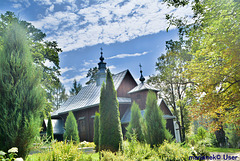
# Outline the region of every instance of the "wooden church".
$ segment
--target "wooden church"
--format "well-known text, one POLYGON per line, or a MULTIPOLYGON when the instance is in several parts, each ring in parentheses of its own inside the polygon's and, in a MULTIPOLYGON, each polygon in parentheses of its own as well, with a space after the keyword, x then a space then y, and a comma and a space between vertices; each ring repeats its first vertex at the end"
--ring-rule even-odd
MULTIPOLYGON (((94 120, 95 112, 99 111, 100 97, 101 85, 106 79, 106 64, 104 61, 103 53, 101 52, 100 62, 98 64, 98 70, 96 82, 82 88, 77 95, 71 97, 57 110, 50 114, 53 119, 60 122, 65 122, 69 112, 72 111, 76 119, 78 124, 79 136, 81 141, 93 141, 94 129, 94 120)), ((141 110, 142 115, 144 115, 144 112, 146 101, 148 91, 154 91, 157 95, 158 89, 155 88, 145 83, 144 84, 145 79, 142 74, 142 70, 140 70, 141 74, 140 81, 142 82, 138 85, 128 69, 119 73, 113 75, 113 80, 115 88, 117 92, 117 97, 119 104, 120 118, 122 126, 123 135, 125 136, 126 131, 126 127, 130 121, 131 113, 131 106, 134 100, 138 104, 141 110)), ((178 141, 181 141, 177 138, 179 137, 179 132, 175 119, 176 118, 172 113, 164 101, 161 98, 158 102, 159 107, 163 112, 165 120, 166 118, 167 125, 166 123, 167 128, 178 141)), ((62 123, 58 128, 61 128, 55 131, 60 131, 63 135, 64 127, 62 123)))

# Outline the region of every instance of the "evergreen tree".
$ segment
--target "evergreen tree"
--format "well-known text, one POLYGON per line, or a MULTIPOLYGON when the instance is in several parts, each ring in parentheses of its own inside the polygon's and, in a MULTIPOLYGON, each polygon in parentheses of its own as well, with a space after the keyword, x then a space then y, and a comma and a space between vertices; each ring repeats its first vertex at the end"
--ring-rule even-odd
POLYGON ((141 142, 145 141, 144 140, 144 139, 141 127, 140 120, 142 119, 141 112, 137 103, 134 101, 131 107, 131 119, 129 123, 129 124, 126 129, 127 129, 126 137, 130 140, 131 139, 131 135, 133 135, 134 131, 137 136, 137 140, 141 142))
POLYGON ((49 114, 47 128, 47 137, 49 141, 50 141, 54 140, 53 129, 51 118, 51 115, 49 114))
POLYGON ((70 95, 72 96, 77 95, 80 90, 81 90, 82 86, 79 82, 78 84, 75 78, 73 82, 73 87, 70 91, 70 95))
POLYGON ((165 139, 169 139, 171 134, 169 132, 166 128, 166 120, 163 119, 163 113, 160 108, 157 104, 157 100, 156 96, 154 92, 150 91, 147 96, 146 107, 145 113, 144 116, 144 122, 143 120, 144 126, 144 136, 147 143, 151 145, 151 147, 156 146, 157 146, 160 144, 162 144, 165 139))
POLYGON ((2 45, 0 48, 0 126, 0 143, 1 145, 0 150, 6 151, 13 147, 17 147, 19 151, 18 152, 19 157, 25 158, 28 154, 33 141, 34 137, 39 134, 40 130, 40 113, 43 109, 44 101, 44 92, 42 87, 40 83, 42 75, 37 65, 33 63, 29 47, 29 42, 26 37, 26 31, 17 24, 7 26, 1 40, 2 45))
POLYGON ((77 122, 73 113, 70 111, 65 123, 65 130, 63 138, 64 136, 64 140, 70 140, 74 141, 79 142, 79 140, 78 127, 77 122))
POLYGON ((117 93, 114 86, 112 76, 109 70, 107 70, 106 82, 106 86, 104 82, 101 89, 100 104, 100 108, 99 106, 100 114, 100 138, 99 142, 100 146, 100 150, 106 150, 117 151, 120 149, 122 149, 122 145, 123 139, 120 120, 119 105, 118 101, 117 100, 117 93))
POLYGON ((54 98, 50 101, 52 102, 54 107, 55 107, 55 110, 59 109, 62 104, 68 99, 68 96, 65 89, 64 85, 63 85, 60 81, 54 90, 53 90, 52 94, 54 98))
POLYGON ((97 111, 95 114, 94 123, 94 142, 96 146, 95 150, 96 150, 97 153, 99 150, 99 123, 100 115, 97 111))

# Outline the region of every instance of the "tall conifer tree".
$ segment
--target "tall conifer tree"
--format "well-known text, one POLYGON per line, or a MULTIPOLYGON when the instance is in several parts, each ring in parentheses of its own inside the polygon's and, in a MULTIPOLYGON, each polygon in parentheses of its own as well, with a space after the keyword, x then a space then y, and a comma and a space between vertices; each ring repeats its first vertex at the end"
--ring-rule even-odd
POLYGON ((74 141, 79 142, 79 138, 78 127, 77 122, 73 113, 70 111, 68 116, 67 117, 65 124, 65 130, 63 138, 64 136, 64 140, 70 140, 74 141))
POLYGON ((94 142, 96 146, 95 150, 96 150, 97 153, 99 150, 99 123, 100 115, 97 111, 95 114, 94 123, 94 142))
POLYGON ((49 141, 52 142, 50 141, 54 140, 53 129, 51 117, 51 115, 49 114, 47 128, 47 136, 49 141))
POLYGON ((131 107, 131 119, 128 126, 127 127, 127 131, 126 135, 128 139, 131 139, 131 135, 135 132, 135 133, 137 136, 137 140, 141 142, 145 140, 144 139, 141 126, 140 121, 142 119, 141 112, 137 103, 134 101, 131 107))
POLYGON ((44 94, 40 82, 42 76, 41 72, 37 69, 38 65, 34 64, 30 53, 29 44, 26 37, 26 31, 21 28, 18 24, 13 24, 8 26, 2 38, 2 45, 0 49, 0 126, 0 150, 6 151, 13 147, 18 147, 18 156, 25 158, 28 154, 29 150, 35 136, 39 134, 40 130, 40 113, 43 109, 44 101, 44 94))
POLYGON ((122 132, 120 120, 119 105, 117 98, 117 93, 114 86, 112 76, 109 70, 107 70, 106 84, 106 86, 104 82, 101 89, 100 104, 100 150, 106 150, 117 151, 122 148, 122 144, 123 140, 122 132))
POLYGON ((143 124, 144 130, 144 135, 146 142, 152 146, 150 147, 157 146, 160 144, 162 144, 165 139, 169 139, 171 134, 169 132, 166 128, 166 120, 164 120, 163 115, 163 113, 160 108, 157 104, 157 100, 156 96, 154 92, 150 91, 147 96, 146 106, 146 110, 144 116, 144 126, 143 124))

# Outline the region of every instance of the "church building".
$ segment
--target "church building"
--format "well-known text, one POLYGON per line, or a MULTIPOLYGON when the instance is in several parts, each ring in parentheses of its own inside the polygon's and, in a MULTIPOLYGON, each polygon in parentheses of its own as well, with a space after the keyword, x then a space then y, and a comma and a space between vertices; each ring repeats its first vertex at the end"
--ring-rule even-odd
MULTIPOLYGON (((99 113, 100 95, 101 87, 102 83, 106 80, 106 63, 104 60, 103 53, 101 52, 100 62, 98 64, 98 71, 97 75, 96 82, 90 84, 82 88, 77 95, 71 97, 57 110, 51 113, 51 118, 60 122, 65 122, 69 112, 72 111, 75 116, 78 125, 79 135, 81 141, 93 141, 94 131, 94 120, 95 112, 98 111, 99 113)), ((140 82, 138 85, 129 70, 125 70, 117 74, 113 74, 113 79, 114 85, 117 92, 117 97, 119 104, 120 118, 122 126, 123 135, 125 136, 126 131, 126 127, 130 121, 131 113, 131 106, 134 100, 138 105, 141 110, 141 114, 144 115, 144 111, 146 104, 146 100, 148 91, 153 91, 157 94, 159 90, 145 83, 145 79, 142 74, 142 70, 140 70, 140 82)), ((176 139, 179 142, 179 131, 176 123, 175 118, 163 99, 159 99, 158 102, 159 107, 163 112, 164 116, 163 116, 167 123, 166 126, 167 128, 176 139)), ((57 131, 64 131, 64 127, 57 126, 62 129, 57 131)))

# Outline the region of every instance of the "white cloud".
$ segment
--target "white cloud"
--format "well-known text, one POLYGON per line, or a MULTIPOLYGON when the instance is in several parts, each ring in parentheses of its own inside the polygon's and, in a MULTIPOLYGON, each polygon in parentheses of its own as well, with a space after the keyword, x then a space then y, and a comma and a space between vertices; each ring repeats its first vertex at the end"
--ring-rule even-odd
POLYGON ((61 74, 62 74, 69 71, 73 70, 75 69, 71 68, 65 67, 66 68, 61 68, 60 70, 61 74))
POLYGON ((22 7, 23 6, 19 3, 15 3, 14 5, 13 3, 13 8, 16 8, 17 9, 22 7))
MULTIPOLYGON (((57 12, 53 14, 49 14, 39 20, 32 23, 37 27, 43 30, 48 35, 47 39, 51 41, 56 40, 65 53, 67 51, 75 50, 82 47, 95 45, 101 43, 108 44, 118 42, 125 42, 141 36, 157 33, 166 29, 168 26, 167 22, 165 18, 165 14, 174 13, 179 16, 192 15, 191 7, 189 6, 177 8, 169 7, 165 4, 156 0, 143 0, 139 1, 135 0, 130 0, 129 2, 125 2, 122 0, 116 0, 102 1, 97 4, 94 4, 90 6, 87 4, 79 10, 75 0, 67 2, 58 0, 56 3, 64 3, 67 11, 57 12)), ((43 0, 44 3, 48 4, 49 0, 43 0)), ((41 0, 34 0, 39 1, 41 0)))
POLYGON ((31 5, 29 1, 30 0, 11 0, 9 1, 14 2, 13 7, 15 8, 19 8, 24 7, 22 6, 29 7, 31 5))
POLYGON ((109 59, 122 58, 129 57, 133 57, 145 55, 149 52, 142 52, 144 53, 140 53, 128 54, 119 54, 105 59, 109 59))
POLYGON ((59 78, 61 82, 61 83, 65 84, 72 83, 74 80, 75 78, 78 83, 81 79, 86 78, 87 72, 84 72, 79 75, 74 76, 74 77, 66 79, 68 78, 61 76, 59 78))

